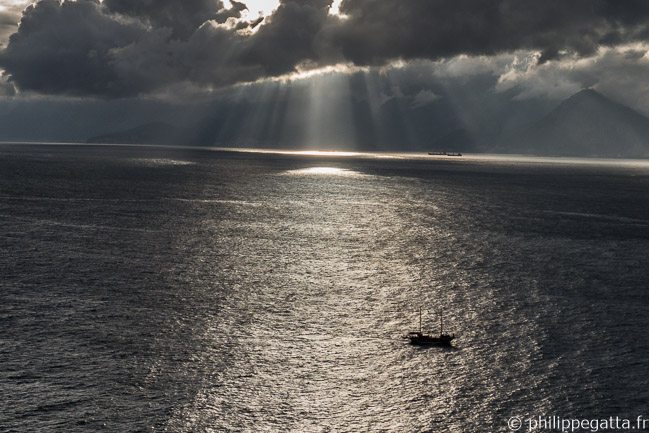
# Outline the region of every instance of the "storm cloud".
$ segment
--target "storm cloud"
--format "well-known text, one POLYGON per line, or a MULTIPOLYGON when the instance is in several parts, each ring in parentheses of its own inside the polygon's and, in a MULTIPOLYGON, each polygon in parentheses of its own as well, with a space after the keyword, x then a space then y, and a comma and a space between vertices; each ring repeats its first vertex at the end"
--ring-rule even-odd
POLYGON ((206 21, 214 21, 218 23, 225 23, 228 18, 241 18, 241 12, 247 8, 244 3, 233 1, 231 8, 226 9, 222 1, 216 0, 143 0, 139 1, 125 0, 104 0, 104 5, 108 13, 116 13, 137 18, 154 28, 166 27, 172 30, 172 37, 179 38, 187 38, 206 21))
POLYGON ((120 79, 114 67, 114 60, 110 54, 114 48, 125 46, 145 36, 148 32, 139 23, 118 19, 106 14, 98 2, 86 1, 60 3, 56 0, 44 0, 34 5, 27 7, 23 14, 18 31, 10 37, 9 44, 0 56, 0 63, 10 76, 10 80, 19 88, 46 94, 63 94, 78 95, 93 94, 120 95, 132 92, 136 89, 126 88, 127 84, 120 79))
POLYGON ((644 1, 588 0, 553 1, 525 0, 344 0, 340 5, 340 14, 330 14, 331 0, 283 0, 272 15, 262 20, 247 21, 245 1, 225 3, 219 0, 104 0, 82 0, 74 1, 42 0, 24 10, 19 26, 0 54, 0 64, 6 79, 22 92, 81 96, 120 97, 155 93, 174 86, 184 85, 206 88, 220 87, 290 74, 298 70, 332 65, 383 66, 397 61, 442 60, 462 55, 491 56, 524 50, 536 52, 533 66, 539 67, 553 60, 588 58, 604 47, 615 47, 649 40, 649 3, 644 1))

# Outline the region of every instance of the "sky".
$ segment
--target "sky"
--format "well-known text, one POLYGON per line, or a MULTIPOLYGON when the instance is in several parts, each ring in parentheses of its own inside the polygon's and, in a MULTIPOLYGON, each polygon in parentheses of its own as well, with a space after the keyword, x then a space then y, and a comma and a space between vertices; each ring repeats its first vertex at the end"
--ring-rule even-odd
POLYGON ((30 127, 41 139, 62 137, 55 122, 73 139, 153 120, 184 122, 210 118, 238 107, 240 123, 267 122, 283 106, 281 131, 291 136, 291 124, 300 123, 294 140, 314 141, 313 146, 343 141, 348 147, 358 140, 357 123, 366 123, 365 141, 379 133, 378 126, 389 112, 400 136, 412 135, 412 141, 435 138, 421 133, 424 114, 440 116, 451 108, 461 129, 480 135, 492 121, 506 131, 514 106, 519 113, 519 127, 581 89, 592 88, 649 116, 649 2, 641 0, 315 0, 110 0, 42 1, 0 0, 0 125, 12 133, 4 138, 29 138, 30 127), (498 120, 484 113, 485 109, 499 113, 498 120), (79 120, 65 124, 66 112, 79 120))

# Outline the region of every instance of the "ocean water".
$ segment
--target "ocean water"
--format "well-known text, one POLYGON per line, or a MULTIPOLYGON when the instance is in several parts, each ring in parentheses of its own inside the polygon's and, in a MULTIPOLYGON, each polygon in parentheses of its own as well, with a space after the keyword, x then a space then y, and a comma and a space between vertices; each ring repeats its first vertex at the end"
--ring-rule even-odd
POLYGON ((405 155, 306 155, 161 148, 93 146, 1 145, 0 156, 0 432, 488 432, 509 431, 507 421, 518 416, 527 432, 535 419, 649 418, 649 290, 649 162, 564 160, 488 156, 436 157, 405 155), (418 308, 423 307, 424 327, 437 333, 440 311, 447 330, 457 335, 452 348, 409 346, 400 336, 418 327, 418 308))

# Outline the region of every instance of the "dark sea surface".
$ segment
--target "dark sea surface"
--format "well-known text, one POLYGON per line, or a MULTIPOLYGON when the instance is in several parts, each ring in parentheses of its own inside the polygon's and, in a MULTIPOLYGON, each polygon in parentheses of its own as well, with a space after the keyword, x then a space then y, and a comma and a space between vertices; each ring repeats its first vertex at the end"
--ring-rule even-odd
POLYGON ((395 155, 305 155, 162 148, 93 146, 0 145, 0 432, 18 432, 506 432, 509 418, 520 417, 526 432, 529 418, 596 419, 649 417, 649 162, 543 159, 488 156, 442 157, 395 155), (457 335, 452 348, 410 346, 400 336, 418 327, 418 307, 423 306, 424 327, 438 333, 439 312, 443 310, 446 330, 457 335))

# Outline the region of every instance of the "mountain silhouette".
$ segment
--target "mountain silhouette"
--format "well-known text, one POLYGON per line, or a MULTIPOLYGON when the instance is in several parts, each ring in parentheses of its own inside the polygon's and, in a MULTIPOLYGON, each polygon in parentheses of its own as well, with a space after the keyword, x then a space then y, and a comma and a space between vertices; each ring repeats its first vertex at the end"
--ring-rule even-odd
MULTIPOLYGON (((649 157, 649 119, 628 107, 613 101, 591 88, 579 92, 565 100, 529 128, 499 141, 492 151, 499 153, 513 153, 546 156, 603 157, 649 157)), ((441 150, 448 151, 479 152, 487 150, 480 142, 493 142, 484 122, 471 130, 464 128, 452 108, 440 102, 405 113, 397 101, 390 100, 381 106, 378 112, 378 121, 371 115, 369 106, 358 103, 352 107, 356 144, 360 149, 441 150)), ((252 109, 248 104, 234 106, 226 112, 218 112, 182 127, 175 126, 162 122, 149 123, 127 130, 91 137, 87 142, 198 145, 215 145, 259 147, 299 147, 304 141, 298 125, 294 138, 289 132, 294 128, 282 128, 284 116, 278 117, 279 122, 264 124, 262 128, 248 128, 245 114, 252 109)), ((494 119, 498 124, 498 115, 494 119)))
POLYGON ((507 153, 521 153, 548 156, 613 157, 649 157, 649 119, 630 108, 609 99, 593 89, 585 89, 566 99, 542 119, 522 133, 507 139, 495 151, 507 153))
POLYGON ((131 129, 94 136, 87 139, 88 143, 132 144, 151 144, 174 145, 182 143, 182 139, 189 131, 183 128, 179 128, 164 122, 150 122, 131 129))

